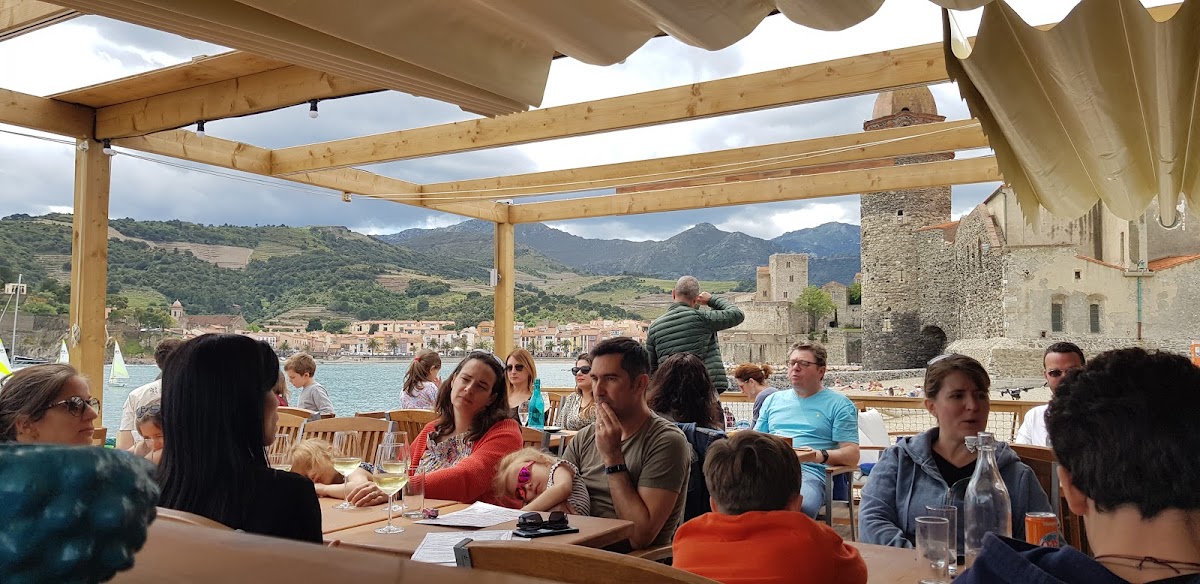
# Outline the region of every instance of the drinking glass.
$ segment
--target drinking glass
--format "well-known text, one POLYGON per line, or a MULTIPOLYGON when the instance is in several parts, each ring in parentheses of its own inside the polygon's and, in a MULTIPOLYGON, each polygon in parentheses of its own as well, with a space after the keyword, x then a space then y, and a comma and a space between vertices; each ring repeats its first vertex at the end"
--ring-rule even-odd
POLYGON ((349 488, 348 477, 362 463, 361 434, 356 431, 347 431, 343 432, 335 432, 333 437, 332 450, 333 465, 336 471, 343 476, 345 488, 345 498, 342 503, 334 507, 334 509, 350 509, 354 508, 348 501, 349 488))
POLYGON ((523 401, 518 407, 518 413, 520 420, 522 426, 528 426, 529 410, 529 405, 528 401, 523 401))
POLYGON ((918 572, 920 584, 949 584, 948 566, 949 548, 949 521, 943 517, 922 516, 916 518, 916 546, 919 568, 918 572))
POLYGON ((957 543, 958 539, 957 518, 957 507, 950 504, 944 505, 929 505, 925 507, 929 516, 946 518, 948 522, 948 537, 947 542, 949 550, 948 563, 948 570, 949 574, 953 575, 957 573, 957 543))
MULTIPOLYGON (((381 445, 401 445, 407 447, 409 446, 407 433, 403 431, 391 431, 384 434, 381 445)), ((391 511, 399 513, 404 511, 405 507, 402 500, 397 500, 392 506, 391 511)))
POLYGON ((402 533, 404 529, 392 525, 393 512, 392 499, 396 493, 402 490, 409 480, 408 467, 408 450, 406 444, 381 444, 377 451, 376 463, 371 474, 371 479, 378 488, 388 496, 388 522, 386 526, 376 529, 376 533, 385 534, 402 533))
POLYGON ((410 465, 408 472, 409 479, 403 490, 403 498, 404 508, 403 517, 411 519, 424 519, 424 499, 425 471, 423 467, 410 465))

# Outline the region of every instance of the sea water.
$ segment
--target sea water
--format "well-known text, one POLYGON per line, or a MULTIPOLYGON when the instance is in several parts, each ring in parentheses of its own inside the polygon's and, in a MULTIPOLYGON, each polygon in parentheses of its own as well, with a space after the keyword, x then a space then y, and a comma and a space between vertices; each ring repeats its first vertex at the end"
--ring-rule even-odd
MULTIPOLYGON (((378 411, 398 408, 403 380, 409 366, 408 362, 391 363, 318 363, 315 379, 327 389, 338 416, 352 416, 356 412, 378 411)), ((103 420, 112 438, 119 426, 122 406, 130 391, 155 379, 160 370, 154 365, 132 365, 127 365, 130 377, 122 388, 107 384, 110 366, 105 367, 105 385, 103 397, 103 420)), ((575 361, 568 359, 537 359, 538 374, 544 388, 559 388, 574 387, 574 376, 569 372, 575 361)), ((443 361, 440 373, 444 380, 452 373, 459 360, 447 360, 443 361)), ((294 403, 298 392, 289 385, 290 402, 294 403)), ((92 396, 99 397, 94 390, 92 396)))

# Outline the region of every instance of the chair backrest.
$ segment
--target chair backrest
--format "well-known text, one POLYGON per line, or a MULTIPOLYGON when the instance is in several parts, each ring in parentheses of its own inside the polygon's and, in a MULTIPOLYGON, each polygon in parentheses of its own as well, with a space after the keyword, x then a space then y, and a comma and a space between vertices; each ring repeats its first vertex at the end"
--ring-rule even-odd
POLYGON ((231 530, 231 528, 209 518, 199 515, 187 512, 161 507, 156 507, 157 515, 156 520, 166 521, 222 530, 231 530))
POLYGON ((406 432, 410 443, 416 439, 426 425, 439 417, 435 411, 420 409, 401 409, 388 411, 385 417, 396 425, 396 430, 406 432))
POLYGON ((1021 460, 1033 470, 1040 484, 1049 497, 1052 507, 1058 516, 1062 535, 1068 544, 1086 553, 1091 551, 1083 527, 1082 518, 1071 511, 1061 496, 1057 474, 1058 462, 1052 448, 1020 444, 1009 444, 1010 448, 1018 455, 1021 460))
POLYGON ((546 399, 547 408, 546 415, 546 425, 554 425, 557 418, 559 409, 561 405, 562 395, 554 393, 544 392, 543 394, 546 399))
POLYGON ((528 447, 543 448, 547 446, 549 441, 548 434, 542 431, 524 426, 521 426, 523 445, 528 447))
POLYGON ((98 446, 105 446, 107 438, 107 427, 96 427, 93 431, 93 445, 98 446))
POLYGON ((613 582, 646 582, 700 584, 713 584, 712 580, 656 562, 627 555, 575 545, 555 544, 532 541, 526 542, 479 541, 468 541, 455 547, 457 565, 479 570, 541 578, 571 584, 605 584, 613 582))
POLYGON ((395 426, 390 421, 371 418, 348 417, 311 420, 304 424, 302 437, 306 439, 315 438, 326 440, 332 443, 335 432, 348 431, 356 431, 362 433, 362 438, 359 448, 363 461, 374 464, 378 447, 382 443, 384 435, 395 426))
MULTIPOLYGON (((300 440, 302 429, 305 424, 308 420, 299 416, 281 412, 278 415, 278 421, 276 430, 276 434, 285 434, 289 436, 291 444, 294 445, 300 440)), ((285 447, 281 442, 277 441, 271 448, 270 452, 273 454, 279 452, 285 447)))
POLYGON ((316 419, 320 419, 320 416, 318 412, 302 408, 285 406, 281 406, 276 410, 281 414, 285 413, 297 416, 307 420, 316 419))
MULTIPOLYGON (((869 446, 886 447, 891 445, 893 441, 889 435, 881 413, 877 409, 870 408, 859 412, 859 446, 869 446)), ((860 463, 877 463, 879 456, 879 450, 860 450, 860 463)))
POLYGON ((699 427, 693 423, 676 423, 677 427, 684 432, 693 451, 688 486, 685 495, 684 522, 710 511, 710 494, 703 473, 703 464, 709 447, 717 441, 727 438, 727 433, 709 428, 699 427))
POLYGON ((387 411, 372 411, 368 412, 356 412, 353 417, 359 417, 379 419, 387 419, 387 411))

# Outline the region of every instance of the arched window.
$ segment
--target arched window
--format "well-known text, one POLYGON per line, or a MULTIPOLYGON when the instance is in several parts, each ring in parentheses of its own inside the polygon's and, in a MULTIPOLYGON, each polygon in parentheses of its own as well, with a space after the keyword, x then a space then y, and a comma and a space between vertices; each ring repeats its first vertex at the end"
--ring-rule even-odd
POLYGON ((1063 332, 1065 321, 1065 309, 1066 297, 1062 295, 1054 295, 1051 300, 1051 312, 1050 316, 1051 322, 1051 332, 1063 332))

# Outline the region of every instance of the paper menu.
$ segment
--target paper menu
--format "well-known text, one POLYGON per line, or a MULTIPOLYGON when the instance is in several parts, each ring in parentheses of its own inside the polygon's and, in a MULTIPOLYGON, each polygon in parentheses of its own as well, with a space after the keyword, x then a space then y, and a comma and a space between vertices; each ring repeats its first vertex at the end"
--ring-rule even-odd
POLYGON ((505 541, 514 539, 511 531, 501 530, 488 530, 484 531, 469 531, 435 532, 427 534, 410 559, 416 561, 451 566, 455 566, 454 546, 464 539, 469 538, 476 541, 505 541))
POLYGON ((525 512, 480 502, 477 502, 465 509, 440 516, 434 519, 419 520, 414 523, 420 524, 453 527, 473 527, 478 528, 489 527, 517 520, 525 512))

